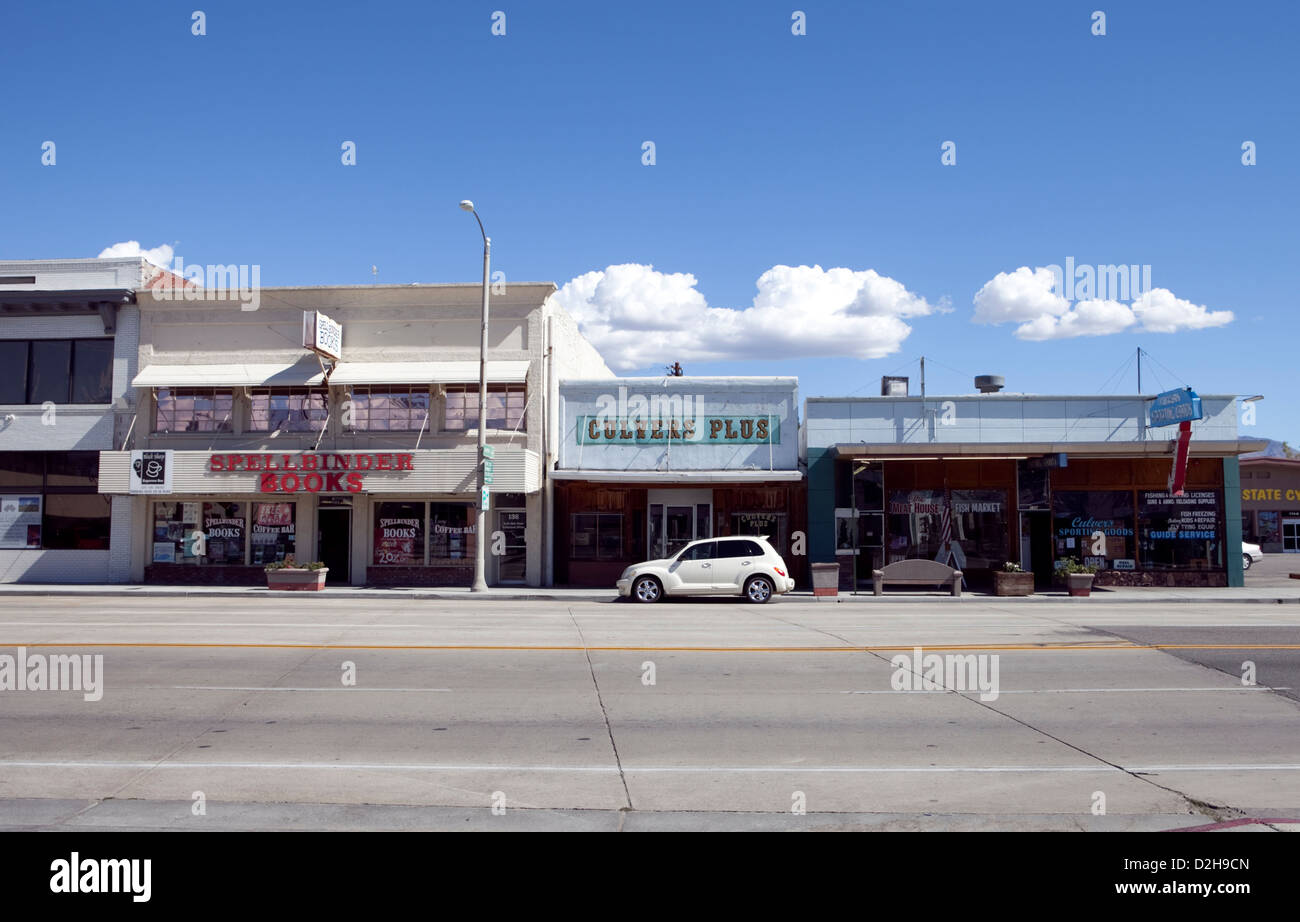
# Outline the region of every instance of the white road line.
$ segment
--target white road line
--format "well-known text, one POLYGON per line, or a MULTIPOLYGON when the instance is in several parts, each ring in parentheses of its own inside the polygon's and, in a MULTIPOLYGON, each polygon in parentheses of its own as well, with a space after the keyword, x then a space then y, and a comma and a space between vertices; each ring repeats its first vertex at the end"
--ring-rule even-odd
MULTIPOLYGON (((1121 693, 1176 692, 1244 692, 1289 691, 1292 687, 1278 686, 1222 686, 1218 687, 1167 687, 1145 688, 1088 688, 999 690, 998 695, 1019 694, 1068 694, 1121 693)), ((858 695, 895 695, 905 692, 893 689, 885 690, 844 690, 839 694, 858 695)), ((930 690, 926 689, 906 692, 912 694, 920 693, 939 694, 951 693, 946 689, 930 690)))
POLYGON ((348 693, 365 692, 451 692, 451 688, 408 688, 332 687, 251 687, 229 686, 137 686, 136 689, 145 690, 184 690, 229 691, 280 692, 344 692, 348 693))
MULTIPOLYGON (((822 766, 622 766, 624 772, 647 774, 908 774, 961 773, 1093 773, 1130 772, 1147 774, 1181 772, 1299 772, 1300 764, 1170 765, 1114 767, 1099 763, 1088 765, 1035 766, 918 766, 896 767, 822 766)), ((113 769, 122 770, 155 769, 218 769, 359 771, 482 772, 617 774, 618 765, 555 766, 549 765, 299 762, 252 762, 42 761, 0 760, 0 771, 9 768, 113 769)))

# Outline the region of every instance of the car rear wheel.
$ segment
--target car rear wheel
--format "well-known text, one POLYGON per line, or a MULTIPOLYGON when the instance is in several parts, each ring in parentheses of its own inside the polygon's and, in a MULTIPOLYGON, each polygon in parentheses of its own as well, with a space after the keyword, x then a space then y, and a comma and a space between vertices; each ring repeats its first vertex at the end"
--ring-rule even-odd
POLYGON ((1252 564, 1252 557, 1248 554, 1243 554, 1243 570, 1249 570, 1252 564))
POLYGON ((635 579, 632 589, 632 598, 641 603, 654 603, 660 601, 663 595, 661 583, 653 577, 646 576, 635 579))
POLYGON ((766 577, 758 576, 750 579, 745 586, 745 596, 751 603, 765 604, 771 597, 774 590, 773 583, 766 577))

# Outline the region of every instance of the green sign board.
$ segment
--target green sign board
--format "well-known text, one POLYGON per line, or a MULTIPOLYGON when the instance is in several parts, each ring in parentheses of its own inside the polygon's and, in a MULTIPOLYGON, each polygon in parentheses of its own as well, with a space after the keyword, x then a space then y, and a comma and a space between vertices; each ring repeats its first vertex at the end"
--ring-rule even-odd
POLYGON ((714 416, 680 419, 648 419, 591 415, 577 417, 577 442, 581 445, 662 445, 679 443, 713 445, 742 444, 780 444, 780 419, 771 415, 714 416))

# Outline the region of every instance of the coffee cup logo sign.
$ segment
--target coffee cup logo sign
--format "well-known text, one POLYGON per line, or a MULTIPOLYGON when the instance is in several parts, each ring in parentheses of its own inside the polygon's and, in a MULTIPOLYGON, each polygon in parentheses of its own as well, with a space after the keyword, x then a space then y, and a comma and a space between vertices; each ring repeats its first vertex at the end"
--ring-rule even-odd
POLYGON ((131 462, 129 492, 133 494, 168 494, 172 492, 172 450, 142 450, 131 452, 131 462))
POLYGON ((259 476, 259 491, 266 493, 359 493, 365 489, 365 477, 372 472, 413 472, 413 454, 385 452, 371 453, 313 453, 292 454, 250 453, 223 453, 210 455, 208 469, 211 474, 257 472, 259 476))

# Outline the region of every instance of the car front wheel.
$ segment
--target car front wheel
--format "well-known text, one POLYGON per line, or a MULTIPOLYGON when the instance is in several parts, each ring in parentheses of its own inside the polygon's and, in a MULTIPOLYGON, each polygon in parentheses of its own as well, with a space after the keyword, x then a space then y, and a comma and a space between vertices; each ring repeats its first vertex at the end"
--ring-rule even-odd
POLYGON ((643 603, 656 603, 662 598, 662 588, 658 580, 652 577, 641 577, 634 581, 632 589, 632 597, 637 601, 643 603))
POLYGON ((1252 559, 1249 554, 1243 554, 1243 570, 1249 570, 1252 564, 1252 559))
POLYGON ((762 604, 766 603, 772 596, 774 589, 772 582, 767 578, 762 576, 751 578, 745 587, 745 596, 751 602, 762 604))

